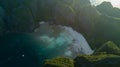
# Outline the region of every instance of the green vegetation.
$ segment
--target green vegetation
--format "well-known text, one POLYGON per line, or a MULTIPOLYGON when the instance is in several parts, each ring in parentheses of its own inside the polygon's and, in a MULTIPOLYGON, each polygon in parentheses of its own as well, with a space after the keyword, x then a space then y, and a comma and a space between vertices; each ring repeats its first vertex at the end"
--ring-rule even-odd
POLYGON ((96 9, 100 11, 102 14, 107 15, 113 17, 119 17, 120 19, 120 9, 118 8, 113 7, 111 3, 109 2, 103 2, 103 3, 97 6, 96 9))
POLYGON ((83 58, 87 60, 89 62, 94 63, 92 62, 97 62, 107 58, 117 58, 115 57, 120 58, 120 56, 112 54, 98 53, 100 54, 92 55, 82 55, 78 56, 75 60, 78 58, 83 58))
MULTIPOLYGON (((2 36, 6 34, 18 32, 17 33, 26 33, 34 32, 34 29, 38 26, 40 21, 54 22, 52 23, 55 25, 63 25, 70 26, 79 32, 83 34, 92 48, 96 50, 94 54, 95 55, 81 55, 77 57, 76 57, 74 61, 68 58, 61 57, 55 58, 54 58, 51 60, 46 60, 44 66, 46 67, 50 67, 49 65, 53 66, 64 67, 74 67, 74 63, 75 65, 75 67, 80 67, 82 65, 87 67, 91 66, 94 67, 94 65, 100 65, 95 67, 98 67, 102 65, 100 64, 107 64, 108 67, 109 65, 110 64, 115 65, 119 65, 119 66, 112 66, 115 67, 120 67, 119 62, 120 62, 120 56, 119 58, 120 52, 120 9, 118 8, 114 8, 111 4, 110 2, 104 2, 101 4, 97 6, 93 6, 91 5, 89 0, 0 0, 0 36, 2 36)), ((52 52, 55 53, 56 51, 52 52)), ((0 47, 3 48, 3 47, 4 46, 0 47)))
POLYGON ((111 41, 108 41, 105 43, 91 55, 81 55, 77 56, 74 60, 68 58, 62 57, 60 57, 54 58, 50 60, 50 59, 45 61, 44 66, 45 67, 84 67, 82 66, 87 67, 92 67, 90 66, 95 67, 102 67, 100 66, 105 67, 109 67, 107 66, 112 67, 118 67, 120 66, 119 61, 120 63, 120 49, 115 43, 111 41))
POLYGON ((33 30, 37 27, 38 27, 40 21, 49 21, 54 23, 54 24, 71 26, 72 27, 76 30, 84 35, 87 39, 87 40, 94 50, 97 46, 97 48, 106 41, 110 40, 115 42, 116 44, 120 44, 119 39, 120 41, 120 29, 120 19, 119 15, 120 9, 116 8, 113 8, 111 4, 107 2, 108 3, 104 3, 98 6, 92 6, 89 0, 52 0, 53 1, 46 0, 48 1, 42 0, 21 0, 12 0, 14 1, 8 0, 9 1, 5 0, 3 1, 1 0, 0 3, 0 16, 1 20, 0 24, 0 35, 3 34, 10 32, 23 32, 21 33, 28 32, 33 32, 33 30), (109 9, 106 9, 107 8, 109 9))
POLYGON ((75 63, 75 65, 74 63, 75 67, 84 67, 82 66, 87 67, 92 67, 90 66, 95 67, 102 67, 100 66, 105 67, 109 67, 107 66, 112 67, 116 66, 116 67, 120 66, 119 61, 120 63, 120 56, 111 54, 99 54, 97 55, 81 55, 77 57, 74 59, 75 63))
POLYGON ((112 54, 107 54, 103 52, 98 53, 93 55, 81 55, 77 56, 74 60, 68 58, 62 57, 57 57, 50 60, 50 59, 45 61, 44 66, 45 67, 84 67, 82 66, 87 67, 92 67, 90 66, 95 67, 99 67, 103 66, 104 67, 108 66, 111 67, 116 66, 120 66, 119 61, 120 63, 120 56, 112 54))
POLYGON ((100 48, 95 51, 98 52, 105 52, 109 54, 113 54, 120 55, 120 48, 114 43, 115 42, 109 41, 105 43, 100 47, 100 48))
POLYGON ((73 60, 69 59, 70 58, 60 57, 56 57, 58 58, 54 58, 51 60, 46 60, 44 66, 45 67, 74 67, 74 63, 73 60))

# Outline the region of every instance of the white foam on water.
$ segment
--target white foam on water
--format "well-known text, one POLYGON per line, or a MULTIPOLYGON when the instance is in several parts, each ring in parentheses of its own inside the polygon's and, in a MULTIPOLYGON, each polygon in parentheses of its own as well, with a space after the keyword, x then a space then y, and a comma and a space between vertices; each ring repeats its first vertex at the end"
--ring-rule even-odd
MULTIPOLYGON (((94 52, 90 47, 86 40, 82 34, 77 32, 78 31, 73 30, 72 27, 57 25, 49 25, 42 22, 41 22, 42 24, 39 29, 38 27, 35 31, 35 33, 39 33, 40 36, 38 37, 41 42, 45 44, 43 44, 44 47, 43 48, 47 50, 49 50, 48 53, 53 51, 53 52, 57 52, 54 54, 53 55, 57 56, 61 55, 59 56, 75 57, 80 54, 86 54, 88 55, 93 53, 94 52), (42 33, 42 34, 40 33, 41 31, 42 33)), ((50 54, 52 55, 52 53, 50 54)))

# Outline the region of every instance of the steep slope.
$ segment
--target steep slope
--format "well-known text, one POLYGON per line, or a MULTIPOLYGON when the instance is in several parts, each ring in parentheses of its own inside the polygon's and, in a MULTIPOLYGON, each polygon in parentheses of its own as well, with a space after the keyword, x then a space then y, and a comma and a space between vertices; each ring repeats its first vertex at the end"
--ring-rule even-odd
POLYGON ((50 21, 55 23, 53 24, 57 24, 71 26, 75 29, 81 32, 88 33, 90 33, 91 32, 93 27, 94 27, 94 23, 95 19, 99 16, 100 13, 94 8, 96 7, 91 6, 91 4, 89 0, 53 0, 49 2, 49 0, 46 1, 42 0, 36 0, 36 2, 34 2, 34 5, 36 5, 36 6, 32 6, 32 8, 36 8, 36 10, 33 9, 34 16, 36 17, 36 21, 50 21))
POLYGON ((120 52, 120 48, 114 43, 115 42, 109 41, 105 43, 96 51, 99 52, 107 52, 109 54, 118 54, 119 56, 120 52))
POLYGON ((96 9, 102 13, 102 14, 113 17, 117 17, 120 18, 120 9, 118 8, 113 7, 111 3, 109 2, 103 2, 103 3, 97 6, 96 9))
POLYGON ((99 16, 99 14, 95 7, 92 7, 89 0, 51 0, 53 1, 47 0, 11 0, 6 0, 2 1, 2 0, 0 2, 0 16, 2 23, 1 21, 2 26, 0 28, 4 29, 4 31, 0 33, 17 32, 29 32, 33 31, 33 29, 37 27, 39 23, 37 22, 42 21, 47 21, 54 22, 54 24, 58 24, 71 26, 75 29, 81 32, 87 33, 91 31, 93 26, 94 26, 94 22, 91 22, 95 20, 92 20, 99 16), (25 29, 22 29, 23 28, 25 29))
MULTIPOLYGON (((84 34, 88 41, 91 45, 98 45, 94 47, 96 47, 105 42, 105 40, 112 40, 118 43, 119 43, 120 35, 119 37, 120 32, 119 27, 120 29, 120 22, 119 18, 115 18, 118 16, 114 16, 115 14, 113 14, 118 12, 120 11, 116 11, 117 8, 111 9, 113 8, 111 4, 109 3, 107 3, 109 10, 105 11, 106 13, 100 11, 97 7, 91 6, 91 4, 89 0, 53 0, 49 2, 49 0, 46 1, 42 0, 33 0, 35 1, 31 4, 35 5, 31 7, 34 14, 35 19, 37 22, 40 21, 47 21, 54 22, 51 24, 63 25, 70 26, 74 29, 84 34), (112 11, 112 13, 110 13, 108 12, 112 11), (111 15, 106 14, 108 13, 111 15), (97 40, 99 41, 96 41, 97 40)), ((103 6, 106 10, 106 3, 105 1, 105 6, 103 2, 103 6)), ((118 15, 120 14, 120 13, 116 14, 118 15)), ((38 26, 38 23, 37 24, 38 26)))
POLYGON ((93 44, 93 47, 95 44, 95 47, 98 47, 105 42, 110 40, 111 41, 117 42, 115 43, 118 44, 120 43, 119 41, 120 37, 119 33, 120 35, 120 20, 117 18, 110 17, 105 15, 101 15, 97 20, 97 23, 95 25, 95 29, 94 33, 93 33, 91 38, 95 38, 93 39, 88 39, 91 41, 89 42, 93 44))

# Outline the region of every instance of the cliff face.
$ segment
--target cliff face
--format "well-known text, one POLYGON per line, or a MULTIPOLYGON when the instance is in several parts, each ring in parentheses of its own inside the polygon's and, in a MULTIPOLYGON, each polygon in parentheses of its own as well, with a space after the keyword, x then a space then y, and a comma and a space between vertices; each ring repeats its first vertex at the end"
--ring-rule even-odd
POLYGON ((103 2, 103 3, 97 6, 97 7, 95 8, 103 14, 108 16, 120 18, 120 9, 118 8, 113 7, 111 3, 109 2, 103 2))
POLYGON ((99 16, 99 12, 92 6, 91 5, 90 1, 88 0, 74 0, 76 1, 72 0, 53 0, 49 2, 49 0, 48 1, 40 0, 36 0, 36 3, 34 3, 34 7, 31 7, 36 9, 32 11, 34 12, 32 13, 35 13, 36 21, 50 21, 55 23, 53 24, 57 24, 71 26, 77 30, 82 32, 86 32, 87 33, 91 31, 94 25, 94 22, 93 22, 95 19, 96 18, 99 16), (77 28, 80 27, 79 29, 77 28))
POLYGON ((0 12, 1 12, 0 17, 3 22, 0 23, 5 23, 0 27, 3 29, 4 29, 3 33, 14 32, 30 32, 38 26, 38 22, 41 21, 49 21, 54 23, 55 24, 61 25, 65 25, 73 27, 75 29, 80 32, 89 33, 93 30, 94 24, 93 22, 95 18, 97 18, 99 16, 99 12, 93 7, 91 5, 89 0, 57 0, 51 0, 53 1, 45 0, 29 0, 31 1, 25 0, 12 0, 14 1, 8 0, 9 1, 3 0, 5 1, 0 1, 1 3, 0 7, 1 5, 0 12), (5 27, 2 26, 6 25, 5 26, 5 27), (22 29, 23 28, 25 29, 22 29))
MULTIPOLYGON (((89 0, 51 0, 53 1, 45 0, 47 1, 41 0, 34 0, 34 2, 32 2, 31 8, 33 12, 34 17, 36 22, 36 25, 38 25, 38 22, 41 21, 45 21, 54 22, 51 24, 62 25, 71 26, 71 27, 79 32, 83 33, 88 39, 90 44, 94 44, 97 45, 98 43, 98 46, 105 42, 105 40, 113 40, 118 43, 119 41, 119 24, 120 18, 119 20, 120 15, 119 17, 120 12, 118 8, 113 8, 113 6, 108 2, 103 2, 102 4, 95 7, 96 6, 91 6, 91 4, 89 0), (109 33, 110 33, 112 34, 108 34, 109 33), (112 33, 111 32, 112 30, 112 33)), ((97 46, 92 46, 95 47, 97 46)))

